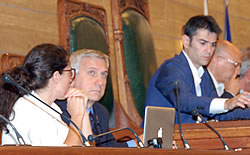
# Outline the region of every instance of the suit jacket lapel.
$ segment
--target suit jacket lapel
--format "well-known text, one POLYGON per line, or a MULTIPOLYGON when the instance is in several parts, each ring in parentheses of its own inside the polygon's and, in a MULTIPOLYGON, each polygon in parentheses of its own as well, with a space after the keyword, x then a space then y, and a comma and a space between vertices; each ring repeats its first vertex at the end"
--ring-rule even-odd
POLYGON ((196 93, 194 81, 193 75, 190 67, 188 63, 188 61, 183 52, 184 51, 182 51, 179 56, 179 58, 178 56, 180 62, 178 63, 182 64, 183 69, 186 73, 185 74, 187 78, 190 77, 189 81, 191 82, 189 84, 193 85, 191 86, 192 88, 192 93, 196 95, 196 93))

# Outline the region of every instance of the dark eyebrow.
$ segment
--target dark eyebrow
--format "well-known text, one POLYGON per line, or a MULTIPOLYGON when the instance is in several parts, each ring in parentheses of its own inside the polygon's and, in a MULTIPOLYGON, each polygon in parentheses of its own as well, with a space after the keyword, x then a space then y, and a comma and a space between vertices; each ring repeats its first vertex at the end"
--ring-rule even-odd
MULTIPOLYGON (((203 39, 199 39, 199 41, 202 41, 206 43, 209 43, 208 41, 203 39)), ((218 41, 210 43, 213 44, 214 45, 215 44, 216 46, 217 42, 218 41)))

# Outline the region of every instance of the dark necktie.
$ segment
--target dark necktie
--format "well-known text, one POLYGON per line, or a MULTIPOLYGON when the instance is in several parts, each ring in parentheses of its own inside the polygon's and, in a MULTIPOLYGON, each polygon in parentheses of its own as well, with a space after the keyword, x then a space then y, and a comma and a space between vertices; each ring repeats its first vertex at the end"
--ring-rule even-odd
MULTIPOLYGON (((93 107, 93 111, 89 113, 89 116, 91 124, 92 130, 94 135, 97 135, 102 133, 102 128, 101 128, 99 120, 97 114, 96 116, 94 105, 93 107)), ((98 137, 100 138, 96 138, 95 142, 97 146, 101 141, 101 138, 103 137, 98 137)))
POLYGON ((91 111, 89 114, 89 116, 90 120, 92 129, 94 135, 98 135, 99 133, 97 128, 96 119, 94 115, 94 113, 93 115, 91 111))

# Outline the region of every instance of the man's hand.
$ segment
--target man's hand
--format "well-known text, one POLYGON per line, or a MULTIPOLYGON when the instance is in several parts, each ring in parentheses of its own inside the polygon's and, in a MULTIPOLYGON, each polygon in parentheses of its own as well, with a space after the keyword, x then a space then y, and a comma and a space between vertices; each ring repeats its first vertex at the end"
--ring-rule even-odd
POLYGON ((230 80, 225 83, 225 90, 235 96, 238 94, 239 94, 241 88, 240 87, 240 81, 238 77, 238 71, 236 68, 230 80))
POLYGON ((224 108, 228 110, 231 110, 237 107, 245 108, 250 106, 250 92, 244 92, 230 99, 225 102, 224 108))

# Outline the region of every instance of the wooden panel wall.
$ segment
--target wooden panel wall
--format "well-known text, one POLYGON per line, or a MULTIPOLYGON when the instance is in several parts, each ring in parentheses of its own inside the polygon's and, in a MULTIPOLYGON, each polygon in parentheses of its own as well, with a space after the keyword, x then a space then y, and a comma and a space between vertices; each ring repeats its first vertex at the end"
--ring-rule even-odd
POLYGON ((41 43, 45 42, 54 43, 58 43, 58 30, 56 12, 56 0, 45 0, 41 1, 31 0, 1 0, 0 3, 0 51, 21 54, 25 54, 34 46, 41 43))
MULTIPOLYGON (((58 44, 58 26, 56 14, 57 0, 44 0, 40 1, 36 0, 0 0, 0 52, 7 52, 25 55, 33 46, 45 42, 58 44)), ((181 29, 185 22, 192 16, 199 14, 203 14, 203 0, 149 0, 149 5, 150 17, 156 51, 158 67, 165 59, 172 57, 175 53, 179 53, 182 47, 180 39, 181 39, 181 29)), ((245 48, 250 45, 249 41, 250 31, 250 10, 249 12, 250 1, 246 0, 229 0, 229 10, 233 43, 235 44, 240 48, 245 48)), ((214 16, 220 25, 224 30, 224 0, 208 0, 208 10, 209 14, 214 16)), ((81 0, 83 1, 103 6, 106 10, 108 17, 108 25, 109 33, 112 33, 112 26, 111 15, 110 0, 81 0)), ((110 51, 113 55, 113 35, 110 34, 110 51)))

